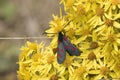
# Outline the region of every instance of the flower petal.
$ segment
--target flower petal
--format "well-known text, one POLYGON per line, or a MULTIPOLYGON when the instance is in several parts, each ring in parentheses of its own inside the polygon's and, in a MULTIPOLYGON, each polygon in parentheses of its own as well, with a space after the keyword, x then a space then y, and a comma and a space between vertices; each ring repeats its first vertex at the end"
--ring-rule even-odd
POLYGON ((120 43, 120 39, 118 39, 116 40, 119 45, 120 43))
POLYGON ((114 27, 116 28, 120 28, 120 23, 119 23, 115 21, 113 24, 114 27))
POLYGON ((119 18, 120 18, 120 13, 118 14, 116 14, 114 18, 114 20, 115 20, 119 18))

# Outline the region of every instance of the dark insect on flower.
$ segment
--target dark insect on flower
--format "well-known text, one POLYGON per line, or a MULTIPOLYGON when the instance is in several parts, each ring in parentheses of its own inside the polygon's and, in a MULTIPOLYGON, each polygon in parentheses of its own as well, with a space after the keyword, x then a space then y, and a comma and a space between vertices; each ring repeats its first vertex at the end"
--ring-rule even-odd
POLYGON ((68 52, 70 56, 78 56, 83 52, 81 51, 74 45, 68 40, 66 36, 61 33, 63 32, 59 32, 58 41, 58 46, 57 50, 58 48, 57 53, 57 60, 59 64, 63 63, 66 57, 66 52, 68 52))
MULTIPOLYGON (((62 64, 64 61, 66 57, 66 52, 68 52, 70 56, 78 56, 83 52, 81 51, 74 45, 68 40, 66 36, 62 34, 63 29, 62 31, 58 33, 58 42, 58 47, 53 49, 53 52, 56 53, 57 51, 57 60, 59 64, 62 64)), ((64 28, 72 21, 71 19, 67 24, 64 25, 64 28)), ((57 33, 44 33, 47 34, 57 34, 57 33)))

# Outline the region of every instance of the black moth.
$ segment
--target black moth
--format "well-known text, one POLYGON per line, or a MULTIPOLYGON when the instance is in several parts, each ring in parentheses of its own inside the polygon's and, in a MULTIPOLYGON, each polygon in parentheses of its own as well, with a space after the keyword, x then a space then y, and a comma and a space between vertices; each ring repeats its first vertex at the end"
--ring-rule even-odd
POLYGON ((58 48, 57 53, 57 60, 59 64, 63 63, 66 57, 66 52, 70 53, 69 54, 69 55, 74 56, 78 56, 83 52, 81 51, 74 45, 68 40, 66 36, 61 33, 63 32, 59 32, 58 41, 58 46, 57 50, 58 48))

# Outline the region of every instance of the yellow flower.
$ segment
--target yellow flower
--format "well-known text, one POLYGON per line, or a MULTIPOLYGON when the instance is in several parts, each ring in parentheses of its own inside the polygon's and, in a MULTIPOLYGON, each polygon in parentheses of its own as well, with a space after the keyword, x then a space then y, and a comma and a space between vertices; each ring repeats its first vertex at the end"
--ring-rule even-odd
POLYGON ((119 55, 118 51, 119 51, 120 38, 119 40, 120 34, 115 32, 114 33, 114 28, 112 27, 110 27, 106 30, 104 31, 106 32, 102 33, 102 36, 98 39, 103 43, 102 54, 104 54, 105 62, 109 62, 109 60, 113 59, 113 55, 115 60, 115 55, 119 55))
POLYGON ((99 29, 104 28, 104 27, 101 27, 99 28, 99 25, 102 25, 103 26, 103 24, 106 24, 106 26, 115 26, 115 27, 120 28, 119 26, 120 26, 119 22, 115 21, 117 19, 118 15, 120 15, 119 13, 116 13, 111 10, 111 7, 109 8, 109 10, 106 10, 106 6, 108 6, 109 2, 107 2, 107 1, 110 1, 110 0, 106 0, 106 2, 103 1, 98 1, 98 3, 99 5, 98 5, 98 8, 96 8, 96 11, 94 11, 94 13, 95 15, 91 19, 89 19, 88 23, 93 26, 93 28, 96 28, 97 25, 99 29), (113 23, 113 21, 112 20, 114 20, 115 22, 113 23), (104 5, 105 7, 103 7, 104 5), (108 21, 109 18, 109 21, 108 21), (113 14, 114 13, 114 14, 113 14), (115 14, 115 15, 114 15, 115 14), (108 16, 109 16, 109 17, 108 16), (113 24, 112 24, 113 23, 113 24))
MULTIPOLYGON (((100 49, 95 49, 97 50, 88 51, 90 50, 86 51, 85 51, 81 54, 80 58, 86 60, 88 64, 90 64, 91 67, 96 70, 97 69, 99 64, 98 65, 98 61, 101 57, 102 59, 104 55, 101 53, 100 49)), ((93 72, 93 74, 94 74, 94 73, 93 72)))
POLYGON ((39 45, 37 45, 37 42, 30 43, 32 42, 27 41, 25 46, 21 47, 21 51, 22 51, 20 55, 19 60, 24 61, 24 59, 28 59, 32 57, 30 56, 33 55, 35 53, 40 53, 40 48, 41 48, 45 45, 42 43, 39 45))
MULTIPOLYGON (((120 76, 120 63, 118 62, 115 64, 114 71, 116 74, 116 78, 120 78, 119 74, 120 76)), ((120 57, 119 56, 119 58, 120 58, 120 57)))
POLYGON ((91 20, 90 18, 87 23, 88 23, 92 26, 94 27, 92 28, 96 28, 97 25, 99 25, 103 24, 102 19, 103 18, 104 19, 105 18, 104 13, 104 8, 100 7, 99 7, 95 9, 97 10, 96 11, 94 16, 92 18, 91 16, 91 20))
POLYGON ((77 4, 79 5, 75 5, 77 6, 76 11, 76 13, 79 15, 77 16, 86 15, 86 12, 84 6, 81 4, 77 4))
POLYGON ((66 7, 71 7, 73 4, 75 0, 67 0, 66 5, 66 7))
POLYGON ((50 24, 50 28, 44 32, 49 33, 46 35, 51 36, 56 35, 54 34, 48 34, 51 33, 58 33, 62 31, 65 26, 64 26, 66 22, 65 23, 64 18, 60 17, 60 18, 57 16, 53 15, 54 21, 51 21, 50 24))
POLYGON ((112 60, 108 63, 105 63, 103 59, 103 61, 99 59, 99 61, 98 61, 100 65, 99 66, 99 74, 94 78, 95 80, 100 79, 110 79, 112 76, 113 80, 115 78, 117 78, 116 73, 112 70, 114 70, 114 66, 115 62, 116 61, 112 60))
POLYGON ((73 73, 74 69, 72 64, 73 62, 74 57, 72 57, 68 55, 67 55, 65 60, 63 64, 62 64, 57 67, 58 71, 60 74, 61 75, 66 75, 67 73, 65 72, 68 72, 68 76, 65 76, 69 78, 69 75, 70 77, 73 73))
POLYGON ((75 32, 76 28, 76 27, 72 22, 66 27, 65 28, 65 32, 66 30, 65 35, 72 40, 73 39, 74 39, 75 32))
POLYGON ((48 47, 46 47, 46 49, 44 53, 45 53, 44 57, 44 61, 41 67, 39 67, 39 69, 41 73, 40 75, 43 76, 47 76, 48 73, 49 75, 49 72, 54 71, 54 68, 58 65, 57 62, 56 58, 53 52, 52 48, 48 47))
POLYGON ((96 2, 100 0, 86 0, 85 6, 86 8, 85 7, 86 11, 90 11, 90 10, 94 11, 96 9, 97 5, 96 3, 98 3, 96 2))
POLYGON ((120 64, 120 50, 116 51, 114 49, 111 53, 114 60, 115 60, 117 61, 115 62, 120 64))
POLYGON ((97 29, 94 31, 99 33, 98 34, 104 33, 103 32, 107 29, 109 28, 107 27, 111 27, 120 28, 120 24, 117 20, 120 18, 120 14, 119 13, 113 14, 112 9, 111 11, 111 7, 108 12, 108 15, 107 13, 103 14, 105 15, 105 18, 103 20, 101 25, 98 25, 97 29))
POLYGON ((23 79, 30 79, 31 78, 28 68, 29 70, 29 68, 31 61, 32 60, 28 60, 23 62, 18 62, 19 66, 18 77, 19 80, 22 78, 23 79), (26 74, 27 74, 27 75, 26 76, 26 74))
POLYGON ((78 80, 87 79, 83 77, 86 71, 86 68, 84 67, 79 67, 79 68, 75 70, 73 77, 74 80, 78 80))
POLYGON ((58 80, 59 79, 57 75, 56 76, 55 74, 51 76, 50 79, 51 80, 58 80))
POLYGON ((75 34, 75 33, 73 28, 70 28, 66 33, 65 35, 71 39, 75 38, 73 37, 75 34))
POLYGON ((17 71, 17 79, 20 80, 24 80, 24 76, 19 72, 21 71, 17 71))
POLYGON ((57 48, 58 46, 58 35, 55 35, 50 44, 50 47, 53 48, 57 48))
POLYGON ((37 43, 35 42, 36 43, 32 43, 28 41, 27 41, 27 47, 32 50, 36 50, 37 48, 37 43))
POLYGON ((37 69, 39 68, 36 68, 41 66, 41 64, 43 64, 42 58, 43 59, 44 59, 43 56, 44 55, 43 50, 43 45, 45 44, 42 43, 38 45, 36 42, 30 43, 32 42, 27 42, 25 46, 21 48, 21 52, 22 51, 20 55, 18 65, 19 63, 19 72, 18 76, 22 76, 24 78, 22 79, 28 80, 33 77, 31 75, 31 74, 35 74, 36 71, 40 71, 39 70, 35 70, 37 69), (27 74, 29 75, 26 75, 27 74))
POLYGON ((64 10, 68 10, 68 9, 72 8, 73 5, 75 0, 61 0, 60 3, 60 4, 63 3, 64 5, 64 10))
POLYGON ((117 8, 120 8, 120 0, 105 0, 105 9, 108 10, 110 8, 114 9, 112 10, 117 10, 117 8))
MULTIPOLYGON (((32 74, 28 71, 24 72, 24 74, 20 74, 20 75, 24 75, 22 77, 23 80, 30 80, 31 79, 31 75, 29 74, 32 74)), ((17 78, 20 80, 22 78, 17 78)))
POLYGON ((78 37, 77 36, 75 41, 74 39, 74 43, 77 44, 87 39, 91 34, 90 35, 91 32, 91 28, 86 24, 82 26, 77 28, 75 33, 78 37))
POLYGON ((89 78, 88 73, 91 67, 89 63, 88 65, 88 62, 85 60, 83 60, 81 64, 80 64, 76 62, 72 64, 77 66, 76 67, 76 69, 75 67, 72 77, 71 75, 71 80, 89 80, 89 78))

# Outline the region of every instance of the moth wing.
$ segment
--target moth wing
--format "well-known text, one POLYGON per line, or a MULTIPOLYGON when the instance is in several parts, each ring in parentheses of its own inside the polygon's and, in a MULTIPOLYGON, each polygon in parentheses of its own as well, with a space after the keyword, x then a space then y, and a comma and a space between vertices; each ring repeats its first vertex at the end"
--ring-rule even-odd
POLYGON ((64 47, 69 54, 69 55, 73 56, 76 55, 74 56, 78 56, 83 52, 79 50, 76 46, 71 43, 70 42, 67 38, 67 37, 64 36, 63 41, 64 47))
POLYGON ((66 57, 66 52, 64 48, 63 42, 58 42, 58 46, 57 55, 57 60, 59 64, 63 63, 66 57))

